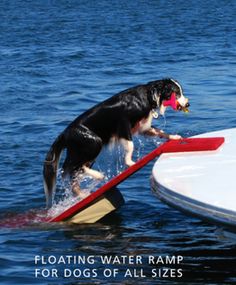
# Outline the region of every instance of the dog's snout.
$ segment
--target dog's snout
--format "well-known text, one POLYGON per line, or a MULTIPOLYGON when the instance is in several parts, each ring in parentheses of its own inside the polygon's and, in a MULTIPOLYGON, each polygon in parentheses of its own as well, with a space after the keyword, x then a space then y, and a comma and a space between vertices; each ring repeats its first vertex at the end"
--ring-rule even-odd
POLYGON ((190 107, 190 104, 188 102, 185 106, 186 108, 190 107))

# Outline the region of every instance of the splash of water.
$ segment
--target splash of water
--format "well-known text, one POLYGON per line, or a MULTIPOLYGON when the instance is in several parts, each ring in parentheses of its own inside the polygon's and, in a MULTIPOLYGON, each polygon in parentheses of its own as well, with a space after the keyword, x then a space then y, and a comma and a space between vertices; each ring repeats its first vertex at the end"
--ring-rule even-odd
MULTIPOLYGON (((116 147, 112 147, 104 148, 97 159, 93 166, 93 168, 103 173, 105 178, 101 181, 94 179, 90 175, 82 174, 78 175, 78 181, 76 181, 80 186, 81 192, 79 196, 77 196, 73 193, 70 179, 62 179, 62 170, 59 171, 58 176, 58 188, 57 195, 54 200, 53 207, 49 209, 48 213, 48 217, 53 217, 58 215, 64 211, 88 196, 93 192, 100 188, 104 184, 125 170, 126 167, 124 163, 124 151, 121 145, 117 144, 116 147)), ((153 138, 148 139, 141 136, 134 137, 135 150, 134 155, 134 160, 137 161, 146 153, 147 144, 153 144, 157 145, 157 141, 153 138)))
MULTIPOLYGON (((102 172, 105 176, 102 181, 97 180, 88 175, 82 175, 78 177, 81 190, 81 195, 77 196, 72 192, 70 179, 62 179, 62 169, 59 169, 58 174, 58 185, 57 194, 54 200, 53 205, 49 210, 43 209, 36 209, 30 210, 26 213, 6 213, 0 222, 0 227, 11 228, 16 228, 29 227, 45 224, 49 219, 58 215, 75 204, 87 197, 93 192, 100 188, 104 184, 114 177, 122 172, 126 167, 124 163, 124 150, 119 144, 114 148, 105 148, 101 153, 94 164, 94 168, 102 172)), ((156 138, 143 138, 141 135, 134 138, 135 149, 134 156, 135 161, 137 161, 143 157, 147 152, 147 148, 160 145, 160 139, 156 138)))

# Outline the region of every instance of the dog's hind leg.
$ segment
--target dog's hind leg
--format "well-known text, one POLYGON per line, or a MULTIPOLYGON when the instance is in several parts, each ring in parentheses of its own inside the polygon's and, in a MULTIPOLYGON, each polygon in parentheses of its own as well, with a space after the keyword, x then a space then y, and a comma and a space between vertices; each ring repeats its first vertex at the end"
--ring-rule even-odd
POLYGON ((90 168, 84 165, 82 168, 83 169, 85 173, 89 175, 95 179, 101 180, 104 179, 104 175, 100 172, 96 170, 90 168))
POLYGON ((80 191, 77 176, 82 173, 86 173, 96 179, 103 179, 103 174, 97 171, 90 168, 90 164, 94 161, 100 152, 102 147, 102 141, 100 137, 99 137, 93 132, 86 127, 82 125, 78 126, 78 127, 68 130, 66 135, 67 137, 67 155, 64 163, 63 168, 65 175, 69 175, 72 179, 72 189, 73 187, 76 193, 80 191))

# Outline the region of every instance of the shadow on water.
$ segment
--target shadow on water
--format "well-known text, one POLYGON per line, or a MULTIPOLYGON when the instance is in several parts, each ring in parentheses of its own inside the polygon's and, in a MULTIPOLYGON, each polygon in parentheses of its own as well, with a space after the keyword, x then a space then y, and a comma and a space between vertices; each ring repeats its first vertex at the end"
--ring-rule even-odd
MULTIPOLYGON (((41 246, 40 253, 46 256, 54 255, 58 258, 68 256, 94 257, 96 263, 90 264, 88 262, 70 265, 70 270, 81 269, 81 277, 71 276, 67 284, 99 284, 104 284, 104 277, 102 272, 108 267, 112 270, 119 269, 119 274, 113 279, 109 277, 109 284, 146 284, 153 284, 154 281, 169 284, 204 284, 209 281, 213 284, 234 284, 236 274, 236 247, 235 243, 236 237, 232 235, 228 236, 218 228, 203 222, 195 218, 190 218, 156 201, 156 206, 152 205, 148 206, 146 201, 138 201, 134 199, 127 199, 126 203, 119 210, 108 215, 95 224, 75 224, 61 223, 47 224, 42 221, 42 217, 45 217, 45 211, 32 210, 25 214, 16 214, 10 213, 5 216, 1 215, 1 228, 5 224, 11 231, 15 230, 19 233, 23 231, 27 233, 29 242, 32 243, 32 237, 47 236, 47 241, 41 246), (128 260, 106 264, 101 263, 101 256, 141 256, 142 264, 131 264, 128 260), (164 265, 157 261, 160 256, 183 256, 183 262, 164 265), (133 278, 124 278, 127 269, 136 270, 137 277, 133 278), (153 277, 153 272, 164 275, 163 267, 169 270, 166 276, 153 277), (173 278, 169 275, 177 274, 180 268, 183 276, 179 279, 173 278), (98 274, 93 278, 92 271, 95 267, 98 274), (151 263, 149 261, 150 256, 154 256, 156 261, 151 263), (56 244, 54 252, 47 250, 56 244), (64 247, 57 246, 62 242, 64 247), (27 223, 33 219, 34 223, 27 223)), ((56 265, 60 273, 67 268, 63 265, 56 265)), ((52 284, 57 284, 56 279, 51 278, 52 284)), ((49 263, 46 268, 54 268, 49 263)))
MULTIPOLYGON (((128 201, 121 209, 108 215, 97 223, 90 225, 66 225, 56 228, 52 227, 53 231, 50 231, 50 239, 56 241, 64 240, 65 244, 70 243, 70 248, 67 249, 66 254, 90 257, 94 257, 98 275, 96 278, 96 284, 104 284, 102 273, 107 268, 114 270, 119 268, 119 274, 112 284, 153 284, 154 279, 155 280, 164 284, 170 282, 174 284, 207 284, 204 282, 219 282, 215 284, 233 284, 235 280, 236 269, 236 263, 235 256, 236 252, 235 237, 226 237, 225 233, 219 229, 202 222, 197 219, 191 219, 191 226, 189 224, 190 218, 186 217, 180 213, 175 212, 175 218, 173 218, 173 212, 168 214, 171 209, 164 207, 155 211, 153 208, 149 211, 143 212, 147 205, 141 202, 135 202, 136 206, 134 211, 133 202, 128 201), (109 264, 102 264, 100 256, 112 256, 113 258, 123 256, 141 256, 142 260, 142 264, 132 264, 125 261, 116 262, 109 264), (164 265, 156 260, 161 256, 183 256, 183 262, 164 265), (142 270, 142 275, 130 280, 122 278, 128 269, 132 270, 136 269, 139 275, 142 270), (153 278, 154 271, 164 275, 163 268, 169 269, 167 276, 153 278), (173 279, 170 275, 176 274, 180 268, 182 275, 180 281, 173 279), (149 262, 150 255, 155 257, 156 263, 149 262), (183 220, 182 224, 176 225, 176 220, 183 220), (154 211, 155 218, 150 219, 151 213, 154 211), (192 227, 195 227, 195 232, 190 232, 192 227), (144 214, 136 215, 141 212, 144 214), (224 245, 221 244, 224 239, 224 245)), ((81 270, 95 267, 87 263, 78 265, 81 270)), ((54 253, 56 256, 65 255, 65 251, 58 250, 54 253)), ((87 277, 82 277, 79 282, 85 281, 89 285, 87 277)), ((68 284, 76 284, 77 277, 74 277, 74 282, 68 284)), ((76 268, 76 266, 71 266, 70 269, 76 268)))

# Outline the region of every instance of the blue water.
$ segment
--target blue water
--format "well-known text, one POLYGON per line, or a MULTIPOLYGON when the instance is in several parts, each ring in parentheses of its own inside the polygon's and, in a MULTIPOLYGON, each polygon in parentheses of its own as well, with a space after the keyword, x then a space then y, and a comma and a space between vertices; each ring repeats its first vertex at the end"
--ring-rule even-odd
MULTIPOLYGON (((1 118, 0 123, 0 195, 1 199, 0 214, 1 221, 0 254, 0 283, 5 285, 18 284, 236 284, 236 251, 235 238, 225 235, 220 228, 185 215, 159 202, 151 193, 149 179, 153 162, 118 187, 125 197, 126 204, 107 220, 91 225, 69 226, 65 225, 49 226, 40 223, 24 227, 25 212, 28 219, 44 209, 45 203, 42 182, 42 166, 45 155, 54 138, 79 114, 95 104, 128 87, 165 77, 175 78, 182 84, 186 96, 190 98, 191 111, 188 115, 168 111, 165 120, 161 119, 155 123, 167 132, 176 133, 187 136, 236 126, 236 20, 235 16, 236 2, 232 0, 214 1, 104 1, 31 1, 10 1, 2 0, 0 4, 0 95, 1 118), (151 266, 143 263, 146 277, 122 277, 123 272, 133 265, 125 264, 119 266, 120 274, 113 278, 105 278, 101 273, 96 277, 35 277, 34 255, 69 255, 102 255, 182 255, 185 261, 180 266, 184 272, 182 278, 153 278, 150 274, 151 266)), ((144 149, 150 151, 154 143, 148 139, 144 149)), ((94 266, 101 271, 109 267, 98 262, 94 266)), ((83 269, 92 265, 85 264, 78 267, 83 269)), ((51 264, 44 267, 51 270, 51 264)), ((57 267, 63 270, 63 265, 57 267)))

